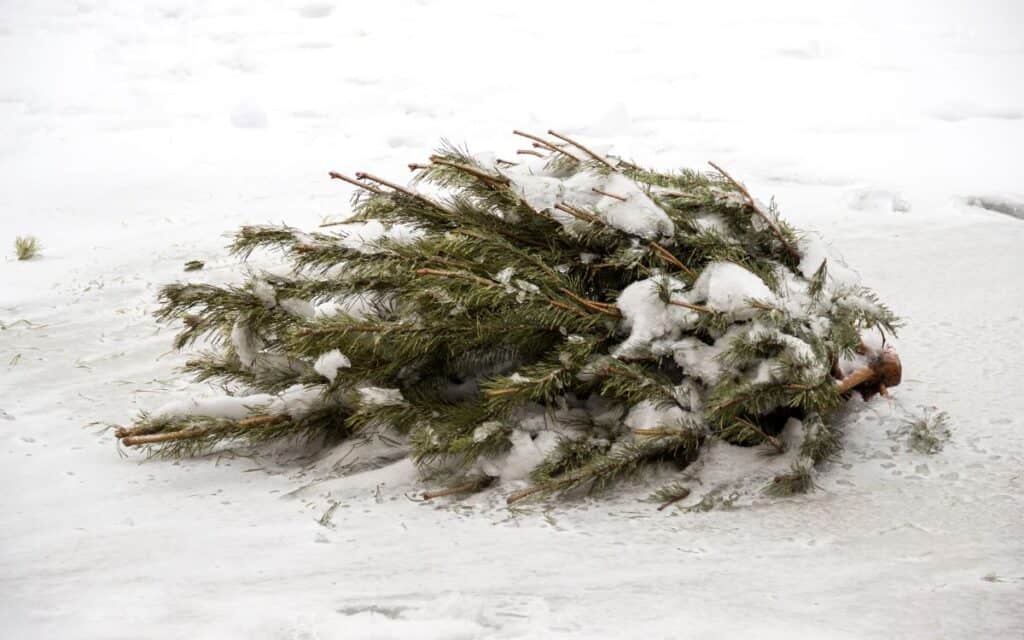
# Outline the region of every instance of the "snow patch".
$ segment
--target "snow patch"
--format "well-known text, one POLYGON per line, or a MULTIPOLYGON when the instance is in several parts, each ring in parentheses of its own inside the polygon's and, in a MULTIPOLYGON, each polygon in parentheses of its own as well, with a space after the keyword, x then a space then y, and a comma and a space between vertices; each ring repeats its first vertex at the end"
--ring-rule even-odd
POLYGON ((694 326, 699 318, 697 312, 680 306, 667 303, 660 296, 662 286, 667 287, 672 296, 685 289, 685 285, 677 280, 666 276, 658 279, 651 278, 634 282, 628 286, 621 292, 617 301, 617 306, 623 316, 620 328, 630 331, 629 337, 615 348, 612 353, 616 357, 640 357, 649 353, 652 341, 665 339, 674 340, 678 338, 682 330, 694 326))
POLYGON ((367 386, 358 389, 361 403, 370 406, 381 406, 396 405, 404 403, 405 401, 400 390, 395 388, 387 388, 367 386))
POLYGON ((349 368, 351 363, 348 357, 341 353, 340 349, 334 349, 319 356, 314 365, 315 371, 333 382, 337 375, 337 371, 342 368, 349 368))
POLYGON ((707 265, 695 283, 690 297, 691 301, 702 301, 714 310, 725 313, 732 313, 738 320, 747 319, 754 316, 757 311, 750 307, 748 300, 774 301, 775 296, 758 276, 738 265, 730 262, 715 262, 707 265))
POLYGON ((249 416, 253 410, 270 405, 276 399, 270 394, 256 394, 245 396, 221 396, 206 398, 190 398, 168 403, 160 407, 153 412, 154 418, 179 419, 191 416, 199 416, 237 420, 243 419, 249 416))

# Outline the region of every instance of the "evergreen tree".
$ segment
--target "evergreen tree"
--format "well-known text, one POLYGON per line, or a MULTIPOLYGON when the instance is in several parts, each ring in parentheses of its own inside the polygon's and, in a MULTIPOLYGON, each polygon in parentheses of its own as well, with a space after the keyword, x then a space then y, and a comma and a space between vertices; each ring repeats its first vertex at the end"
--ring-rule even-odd
MULTIPOLYGON (((598 490, 657 465, 688 466, 711 439, 783 452, 789 445, 781 434, 788 419, 801 419, 803 433, 793 473, 778 477, 768 490, 784 494, 812 488, 811 470, 839 450, 839 435, 828 419, 853 389, 870 396, 900 382, 899 360, 890 349, 868 349, 861 337, 871 330, 892 334, 897 319, 873 294, 849 278, 835 277, 819 245, 780 219, 774 203, 763 205, 724 170, 659 172, 593 150, 552 130, 549 139, 516 132, 533 143, 512 162, 445 144, 424 164, 412 164, 414 189, 366 173, 330 176, 357 186, 353 216, 343 225, 310 233, 283 226, 244 226, 230 248, 244 260, 256 249, 278 250, 294 267, 290 275, 255 274, 239 287, 176 283, 162 288, 158 318, 182 324, 174 345, 180 349, 204 338, 213 348, 186 363, 197 380, 219 380, 233 395, 168 407, 115 432, 122 444, 163 456, 191 455, 227 443, 256 443, 296 436, 326 443, 383 432, 406 444, 423 472, 450 485, 428 497, 481 490, 501 475, 501 463, 526 439, 546 434, 546 455, 532 466, 531 486, 508 497, 510 502, 533 495, 598 490)), ((668 504, 689 492, 676 482, 658 494, 668 504)))

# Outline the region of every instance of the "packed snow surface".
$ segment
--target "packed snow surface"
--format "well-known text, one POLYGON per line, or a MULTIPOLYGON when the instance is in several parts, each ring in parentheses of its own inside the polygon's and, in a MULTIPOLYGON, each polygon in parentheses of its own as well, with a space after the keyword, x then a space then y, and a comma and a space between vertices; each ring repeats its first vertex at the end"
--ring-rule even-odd
MULTIPOLYGON (((0 635, 13 638, 735 638, 1018 638, 1024 635, 1024 478, 1024 365, 1019 338, 1024 331, 1024 192, 1018 155, 1024 146, 1024 14, 1018 2, 841 2, 631 3, 624 12, 553 2, 480 3, 401 0, 379 3, 152 0, 148 2, 7 0, 0 12, 0 337, 0 635), (285 223, 307 229, 346 218, 351 189, 326 172, 362 170, 403 183, 408 162, 424 162, 441 137, 521 164, 506 174, 535 209, 584 198, 608 222, 650 240, 671 230, 628 183, 565 185, 544 175, 512 128, 543 134, 550 127, 606 152, 662 169, 720 163, 764 201, 775 195, 787 220, 804 230, 801 271, 808 277, 833 253, 827 272, 837 286, 861 279, 908 320, 898 345, 906 376, 889 401, 853 402, 842 418, 847 446, 810 495, 691 513, 656 509, 643 499, 667 477, 595 500, 507 509, 498 490, 460 501, 418 502, 415 467, 384 440, 350 443, 322 453, 288 450, 174 462, 119 456, 107 423, 125 424, 137 410, 241 414, 253 398, 226 400, 175 372, 189 356, 168 352, 173 329, 156 326, 151 315, 159 285, 170 281, 238 282, 223 236, 243 224, 285 223), (897 432, 926 406, 949 412, 954 436, 939 456, 911 452, 897 432), (31 234, 42 240, 42 258, 14 261, 13 238, 31 234), (189 259, 206 262, 203 271, 182 272, 189 259)), ((741 469, 777 473, 791 459, 717 444, 699 462, 700 491, 728 503, 741 469)), ((678 344, 671 332, 690 313, 638 288, 632 331, 649 331, 682 364, 719 345, 678 344)), ((555 432, 540 413, 495 471, 514 484, 555 442, 555 432)), ((646 406, 622 413, 597 403, 586 411, 596 422, 642 424, 686 419, 646 406)), ((364 312, 374 299, 354 296, 308 309, 270 295, 265 302, 319 317, 364 312)), ((409 239, 417 230, 353 222, 344 228, 355 247, 380 238, 409 239)), ((721 304, 743 305, 758 284, 727 268, 721 304)), ((299 413, 317 400, 315 386, 257 399, 299 413)), ((261 350, 241 330, 232 339, 253 359, 261 350)), ((506 286, 529 289, 509 272, 506 286)))

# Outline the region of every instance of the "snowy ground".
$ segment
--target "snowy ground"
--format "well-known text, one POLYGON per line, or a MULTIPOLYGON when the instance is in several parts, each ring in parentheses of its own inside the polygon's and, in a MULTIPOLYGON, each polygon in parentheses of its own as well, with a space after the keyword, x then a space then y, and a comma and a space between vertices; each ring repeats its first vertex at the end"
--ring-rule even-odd
POLYGON ((12 638, 549 638, 640 637, 992 638, 1024 636, 1024 346, 1024 220, 966 203, 1024 212, 1024 11, 1017 2, 906 3, 732 3, 719 9, 673 3, 415 2, 136 2, 1 0, 0 13, 0 502, 0 635, 12 638), (157 462, 119 458, 112 438, 95 428, 197 390, 173 372, 184 356, 167 353, 171 336, 150 318, 158 285, 181 277, 185 260, 207 260, 201 279, 223 280, 232 274, 222 235, 241 224, 283 221, 306 227, 346 210, 348 188, 325 177, 332 168, 399 176, 444 136, 480 149, 515 149, 511 128, 561 128, 661 168, 719 161, 764 197, 775 193, 791 222, 823 232, 908 323, 899 346, 907 376, 892 402, 877 401, 849 416, 847 450, 808 497, 704 514, 656 512, 641 487, 602 501, 510 512, 493 493, 463 503, 415 504, 409 465, 312 485, 316 472, 264 458, 157 462), (917 455, 886 433, 922 405, 950 413, 954 439, 939 457, 917 455), (45 255, 31 263, 13 260, 13 239, 26 233, 40 237, 45 255), (334 501, 333 529, 316 523, 334 501))

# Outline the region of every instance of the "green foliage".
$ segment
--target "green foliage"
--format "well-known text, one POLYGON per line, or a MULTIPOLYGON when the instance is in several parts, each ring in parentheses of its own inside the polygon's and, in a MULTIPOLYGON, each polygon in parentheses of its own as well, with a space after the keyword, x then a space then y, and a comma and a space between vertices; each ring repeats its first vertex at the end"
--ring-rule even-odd
POLYGON ((928 455, 933 455, 941 451, 951 436, 949 425, 949 415, 945 412, 932 413, 928 412, 916 419, 908 421, 900 431, 902 435, 906 436, 908 446, 913 450, 928 455))
MULTIPOLYGON (((292 267, 289 275, 253 273, 240 285, 172 284, 162 288, 157 318, 181 326, 173 344, 179 349, 203 340, 213 348, 190 359, 185 368, 199 380, 219 381, 230 394, 281 393, 298 385, 318 391, 318 401, 300 410, 255 408, 245 421, 191 415, 173 419, 142 416, 122 436, 158 455, 193 455, 230 441, 258 443, 289 436, 333 440, 372 432, 402 438, 425 474, 480 479, 477 461, 499 459, 511 448, 522 417, 543 413, 558 431, 557 444, 531 474, 531 496, 599 491, 655 466, 686 467, 710 436, 748 447, 766 443, 780 451, 785 447, 776 436, 789 415, 809 419, 798 468, 776 484, 780 493, 811 486, 810 467, 837 454, 840 439, 824 420, 842 401, 830 373, 837 358, 854 353, 864 329, 894 330, 898 319, 866 289, 834 287, 824 262, 810 278, 799 269, 798 233, 779 218, 775 204, 760 205, 732 178, 717 171, 656 172, 616 158, 603 158, 578 145, 560 146, 537 171, 550 180, 628 179, 673 223, 670 237, 617 227, 592 200, 536 209, 505 161, 489 162, 445 142, 425 165, 412 165, 415 185, 430 186, 431 196, 365 174, 332 176, 360 186, 349 222, 310 233, 286 226, 246 226, 239 230, 229 250, 244 261, 257 252, 275 251, 292 267), (617 303, 624 288, 650 278, 665 306, 689 307, 689 319, 673 329, 672 340, 689 339, 714 351, 719 372, 714 375, 688 370, 669 344, 628 358, 616 350, 631 329, 617 303), (759 277, 772 292, 772 300, 749 300, 743 313, 682 301, 708 264, 732 261, 759 277), (652 425, 642 433, 588 419, 567 427, 565 414, 598 404, 617 407, 619 416, 643 401, 687 415, 681 424, 652 425), (383 230, 380 238, 360 245, 350 236, 361 222, 383 230), (320 358, 337 350, 348 364, 326 373, 320 358), (397 399, 382 402, 366 389, 397 389, 397 399), (325 314, 315 310, 333 303, 341 306, 325 314)), ((658 495, 663 502, 679 499, 687 488, 675 483, 658 495)), ((628 197, 589 188, 607 198, 628 203, 628 197)))
POLYGON ((794 463, 789 472, 776 476, 773 482, 765 488, 765 493, 777 497, 785 497, 812 491, 815 487, 811 467, 801 463, 794 463))

